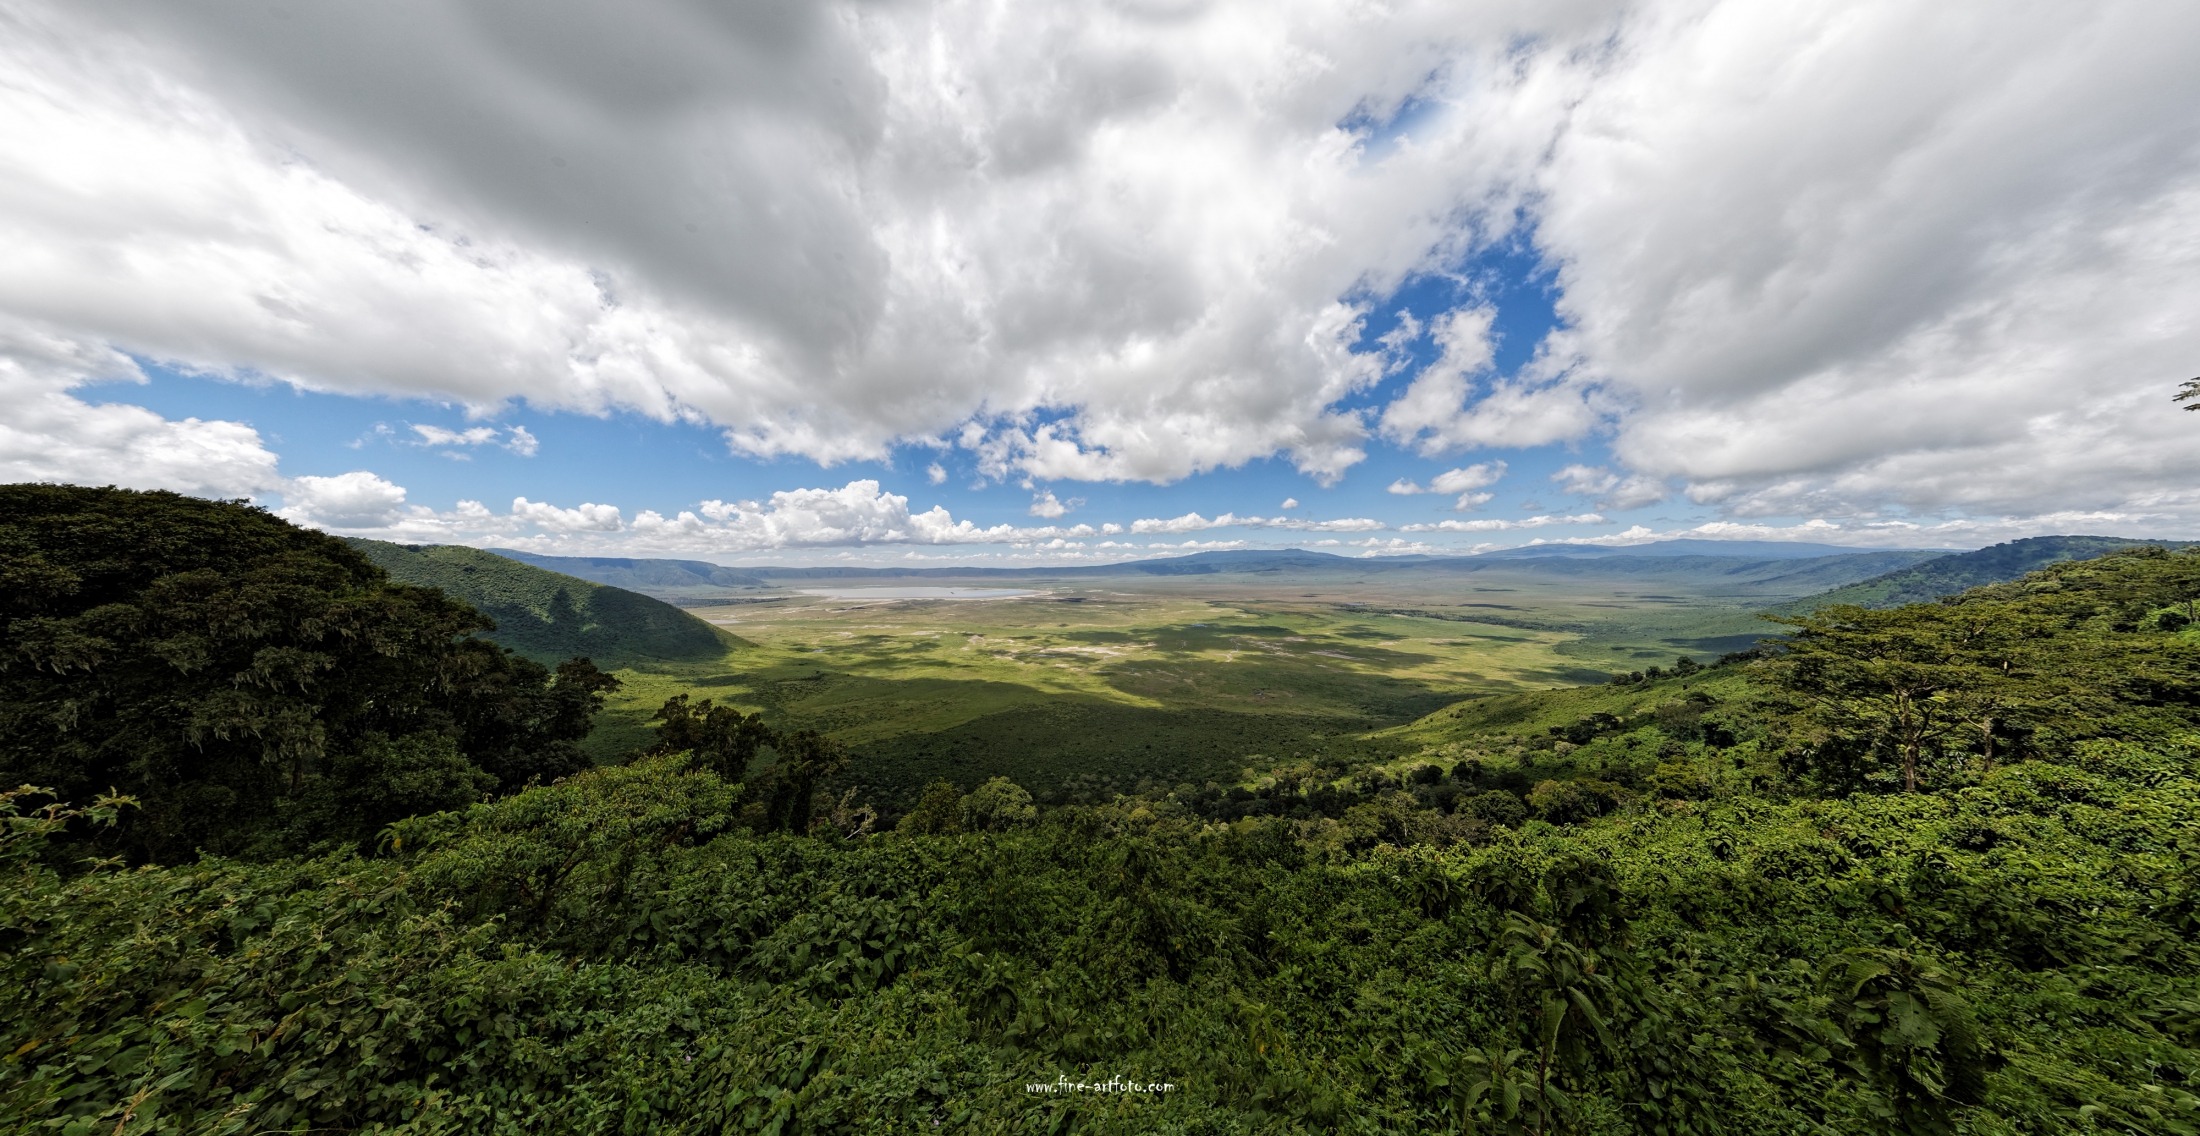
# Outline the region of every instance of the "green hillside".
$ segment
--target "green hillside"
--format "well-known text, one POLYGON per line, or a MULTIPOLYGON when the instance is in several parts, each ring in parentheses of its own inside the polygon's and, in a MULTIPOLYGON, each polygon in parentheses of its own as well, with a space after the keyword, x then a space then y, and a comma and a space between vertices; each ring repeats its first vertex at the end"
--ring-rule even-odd
POLYGON ((347 542, 395 579, 415 585, 437 587, 469 603, 496 621, 497 629, 489 638, 546 664, 584 655, 607 667, 655 661, 707 660, 719 657, 739 641, 673 606, 637 593, 557 573, 472 547, 442 545, 408 545, 354 538, 347 542))
POLYGON ((754 575, 707 562, 688 560, 550 556, 497 548, 495 554, 553 572, 625 589, 658 591, 701 588, 758 587, 764 582, 754 575))
POLYGON ((1840 603, 1872 608, 1891 608, 1959 593, 1971 588, 2017 580, 2054 562, 2093 558, 2119 549, 2149 545, 2175 549, 2190 546, 2192 542, 2097 536, 2045 536, 2017 540, 1974 551, 1943 556, 1816 595, 1791 606, 1804 611, 1840 603))

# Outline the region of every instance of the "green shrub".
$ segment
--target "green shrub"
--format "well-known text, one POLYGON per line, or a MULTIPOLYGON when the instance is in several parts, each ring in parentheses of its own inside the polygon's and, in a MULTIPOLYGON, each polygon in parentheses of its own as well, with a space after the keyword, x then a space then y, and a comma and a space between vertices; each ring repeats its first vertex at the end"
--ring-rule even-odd
POLYGON ((960 801, 962 828, 967 831, 1002 831, 1029 826, 1037 822, 1038 810, 1030 793, 1004 776, 988 779, 960 801))

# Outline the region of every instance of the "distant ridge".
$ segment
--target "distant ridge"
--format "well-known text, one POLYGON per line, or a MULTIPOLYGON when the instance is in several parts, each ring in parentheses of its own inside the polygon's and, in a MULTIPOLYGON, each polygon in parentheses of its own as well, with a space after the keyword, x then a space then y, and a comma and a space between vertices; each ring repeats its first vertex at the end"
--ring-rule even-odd
POLYGON ((1349 574, 1354 577, 1410 573, 1468 576, 1496 570, 1640 583, 1663 580, 1711 582, 1734 596, 1759 595, 1782 601, 1865 579, 1942 555, 1938 550, 1860 550, 1807 544, 1691 540, 1653 543, 1612 550, 1597 546, 1538 546, 1559 552, 1532 556, 1415 556, 1368 558, 1301 549, 1216 551, 1107 564, 1045 567, 926 567, 774 566, 727 568, 701 561, 633 558, 556 557, 496 549, 501 556, 599 583, 622 586, 683 606, 729 602, 732 589, 800 587, 809 582, 914 579, 1080 580, 1137 575, 1172 577, 1258 576, 1294 572, 1349 574), (1594 550, 1585 556, 1568 554, 1583 547, 1594 550), (1779 555, 1757 554, 1764 547, 1779 555), (1837 548, 1830 556, 1816 550, 1837 548))
POLYGON ((1479 554, 1479 559, 1509 559, 1547 557, 1571 557, 1710 556, 1761 559, 1805 559, 1883 551, 1904 552, 1926 551, 1941 554, 1957 551, 1950 549, 1881 549, 1799 542, 1736 540, 1732 541, 1695 538, 1683 538, 1625 546, 1609 546, 1572 543, 1555 543, 1494 550, 1479 554))
POLYGON ((551 665, 576 656, 587 656, 606 668, 639 662, 717 658, 738 641, 674 606, 642 594, 551 571, 476 548, 451 545, 407 545, 350 537, 346 542, 401 583, 439 588, 466 601, 498 623, 486 637, 540 662, 551 665))
POLYGON ((694 560, 554 556, 492 547, 487 552, 558 573, 610 586, 635 590, 643 588, 758 586, 762 581, 746 571, 694 560))
POLYGON ((1976 587, 2012 581, 2046 566, 2064 560, 2095 558, 2120 549, 2151 546, 2180 549, 2200 542, 2074 535, 2025 538, 1973 551, 1944 556, 1812 596, 1791 606, 1805 610, 1837 604, 1848 604, 1870 608, 1890 608, 1910 603, 1927 602, 1976 587))

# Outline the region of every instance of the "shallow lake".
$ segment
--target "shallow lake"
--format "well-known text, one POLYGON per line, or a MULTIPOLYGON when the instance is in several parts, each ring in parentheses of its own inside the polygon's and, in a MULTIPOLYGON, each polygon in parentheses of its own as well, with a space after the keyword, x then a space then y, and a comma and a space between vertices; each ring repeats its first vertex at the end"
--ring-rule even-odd
POLYGON ((850 586, 845 587, 809 588, 798 589, 802 594, 822 596, 839 599, 986 599, 1015 597, 1038 594, 1032 590, 942 587, 903 586, 899 587, 884 586, 864 587, 850 586))

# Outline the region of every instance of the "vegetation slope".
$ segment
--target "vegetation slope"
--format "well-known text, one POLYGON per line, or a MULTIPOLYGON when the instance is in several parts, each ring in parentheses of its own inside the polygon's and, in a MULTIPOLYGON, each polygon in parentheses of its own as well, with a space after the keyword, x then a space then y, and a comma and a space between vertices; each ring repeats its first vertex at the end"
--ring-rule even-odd
POLYGON ((393 579, 422 587, 434 587, 463 600, 495 622, 495 628, 483 634, 539 662, 586 655, 608 667, 657 661, 714 660, 737 641, 677 607, 638 593, 549 570, 488 551, 453 545, 418 546, 355 538, 346 542, 393 579))
POLYGON ((2117 550, 2151 545, 2172 548, 2186 547, 2189 542, 2140 541, 2128 538, 2089 536, 2044 536, 2016 540, 1973 551, 1946 555, 1827 591, 1793 605, 1798 610, 1844 604, 1875 608, 1890 608, 1912 603, 1926 603, 1973 588, 2013 581, 2058 561, 2095 558, 2117 550))
POLYGON ((506 549, 492 549, 494 554, 553 572, 631 590, 754 587, 763 582, 750 573, 702 561, 667 559, 551 556, 506 549))
POLYGON ((632 761, 390 823, 372 838, 309 856, 186 857, 133 869, 51 855, 136 814, 129 800, 11 791, 0 854, 0 1112, 20 1128, 75 1132, 825 1132, 2185 1133, 2200 1128, 2200 640, 2191 622, 2200 555, 2153 552, 2064 564, 1948 603, 1795 616, 1781 651, 1623 674, 1594 689, 1497 695, 1422 718, 1407 763, 1298 763, 1245 783, 1164 786, 1044 811, 1006 778, 964 792, 939 781, 892 827, 841 788, 847 758, 826 740, 680 694, 660 710, 657 742, 632 761))
POLYGON ((99 851, 175 864, 203 852, 263 854, 368 838, 383 824, 408 814, 464 805, 488 792, 561 776, 589 765, 578 748, 604 695, 618 684, 583 657, 550 669, 477 636, 490 625, 478 612, 441 591, 398 584, 344 542, 290 525, 253 507, 168 494, 46 485, 11 485, 0 494, 0 785, 38 784, 80 801, 102 791, 126 793, 139 802, 119 828, 83 836, 99 851))

